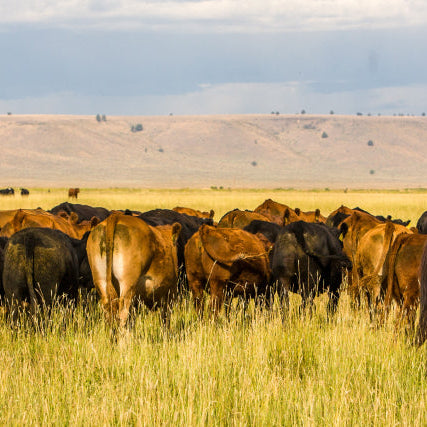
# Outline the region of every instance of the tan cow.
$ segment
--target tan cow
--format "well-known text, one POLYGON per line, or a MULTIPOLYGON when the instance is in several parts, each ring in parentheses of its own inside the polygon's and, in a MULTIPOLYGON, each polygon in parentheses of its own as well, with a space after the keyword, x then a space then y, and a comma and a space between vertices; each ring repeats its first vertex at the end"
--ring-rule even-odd
POLYGON ((161 307, 164 317, 167 313, 168 304, 175 298, 177 293, 178 277, 178 267, 176 242, 182 226, 177 224, 154 227, 150 226, 144 221, 135 217, 115 213, 111 215, 92 230, 89 236, 87 246, 88 258, 92 273, 94 284, 100 297, 107 320, 114 326, 124 327, 127 321, 132 302, 138 299, 143 302, 150 308, 161 307))

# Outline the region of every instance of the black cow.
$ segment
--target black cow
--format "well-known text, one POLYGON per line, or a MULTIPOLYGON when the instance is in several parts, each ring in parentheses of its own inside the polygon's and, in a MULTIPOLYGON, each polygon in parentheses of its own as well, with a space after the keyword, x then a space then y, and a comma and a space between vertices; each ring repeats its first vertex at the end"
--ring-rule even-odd
POLYGON ((28 196, 29 194, 29 190, 24 188, 21 188, 20 191, 21 196, 28 196))
POLYGON ((15 193, 14 189, 10 187, 5 189, 0 189, 0 195, 14 195, 15 193))
POLYGON ((351 263, 343 252, 341 243, 334 232, 327 225, 316 223, 307 223, 303 221, 298 221, 285 226, 277 236, 272 256, 272 267, 273 279, 278 282, 279 289, 283 294, 286 304, 288 304, 288 291, 300 293, 302 300, 302 309, 308 301, 311 309, 314 296, 328 290, 329 295, 328 312, 332 314, 336 309, 338 302, 343 269, 351 269, 351 263))
POLYGON ((417 223, 416 227, 419 233, 423 234, 427 234, 427 211, 425 211, 420 217, 417 222, 417 223))
POLYGON ((243 229, 253 234, 261 233, 272 243, 274 243, 277 237, 278 233, 282 230, 282 226, 278 225, 278 224, 266 221, 258 220, 253 220, 250 224, 244 227, 243 229))
POLYGON ((185 272, 184 249, 186 244, 193 234, 197 232, 201 225, 205 224, 209 225, 213 225, 213 218, 201 218, 179 213, 175 211, 167 209, 156 209, 145 212, 138 216, 151 226, 170 225, 176 222, 181 223, 181 230, 177 242, 177 248, 178 264, 181 271, 185 272))
POLYGON ((97 217, 101 222, 105 219, 110 215, 110 211, 105 208, 101 207, 94 207, 87 205, 77 204, 73 204, 68 202, 64 202, 52 208, 49 212, 56 215, 62 212, 64 212, 68 215, 74 212, 78 215, 78 219, 77 224, 84 220, 90 221, 93 217, 97 217))
POLYGON ((80 278, 80 267, 87 258, 86 252, 87 232, 82 240, 76 240, 58 230, 43 228, 26 228, 14 234, 9 240, 5 248, 4 255, 3 284, 6 300, 12 303, 28 303, 34 313, 37 305, 50 307, 55 296, 65 295, 73 299, 77 296, 79 284, 86 285, 92 281, 90 277, 80 278))

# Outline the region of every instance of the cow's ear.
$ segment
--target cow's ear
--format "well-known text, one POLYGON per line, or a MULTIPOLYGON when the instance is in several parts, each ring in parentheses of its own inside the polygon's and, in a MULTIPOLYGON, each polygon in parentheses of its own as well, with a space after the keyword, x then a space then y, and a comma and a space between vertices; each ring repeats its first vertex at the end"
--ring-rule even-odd
POLYGON ((315 222, 319 222, 320 214, 320 209, 317 208, 315 211, 315 222))
POLYGON ((283 222, 283 226, 285 226, 289 224, 290 222, 290 213, 289 208, 286 208, 285 213, 284 211, 283 222))
POLYGON ((300 216, 301 212, 300 208, 296 207, 298 208, 295 208, 295 214, 298 216, 300 216))
POLYGON ((339 239, 342 241, 345 237, 348 231, 348 227, 347 223, 342 223, 340 227, 340 232, 339 239))
POLYGON ((174 223, 172 226, 172 239, 173 245, 176 245, 176 243, 182 228, 180 223, 174 223))
POLYGON ((101 222, 101 221, 97 216, 93 216, 90 221, 90 226, 91 230, 93 228, 101 222))
POLYGON ((213 218, 215 214, 214 210, 212 208, 209 213, 209 218, 213 219, 213 218))
POLYGON ((79 218, 77 213, 75 212, 71 212, 71 214, 70 214, 68 219, 70 223, 74 225, 77 224, 79 218))

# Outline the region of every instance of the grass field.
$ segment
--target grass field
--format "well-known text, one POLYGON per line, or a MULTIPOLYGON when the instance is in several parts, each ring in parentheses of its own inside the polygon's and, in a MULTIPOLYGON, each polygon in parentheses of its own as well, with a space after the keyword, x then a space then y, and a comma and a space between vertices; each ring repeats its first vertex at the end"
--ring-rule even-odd
MULTIPOLYGON (((327 322, 325 297, 316 299, 317 310, 312 318, 297 315, 299 296, 292 296, 290 313, 283 313, 277 303, 270 312, 258 310, 252 304, 245 313, 237 306, 228 319, 222 316, 215 322, 205 319, 201 322, 195 315, 190 296, 184 295, 172 310, 170 329, 163 328, 158 313, 140 309, 135 318, 133 328, 117 343, 113 343, 99 307, 93 296, 73 310, 58 304, 50 319, 37 328, 25 326, 13 330, 6 319, 0 319, 0 424, 5 425, 130 425, 346 425, 425 425, 427 421, 426 353, 424 348, 416 349, 410 345, 411 338, 395 331, 393 317, 380 329, 371 325, 366 309, 353 310, 344 291, 335 319, 327 322)), ((388 214, 412 221, 413 226, 427 205, 427 193, 420 191, 401 192, 263 191, 214 190, 194 191, 118 190, 83 190, 78 203, 117 209, 129 208, 142 211, 158 207, 188 206, 204 210, 215 209, 215 220, 232 208, 253 209, 268 198, 305 210, 319 208, 325 216, 340 205, 357 206, 377 214, 388 214)), ((4 197, 0 200, 0 209, 43 207, 47 209, 66 200, 66 190, 31 190, 30 198, 4 197)))

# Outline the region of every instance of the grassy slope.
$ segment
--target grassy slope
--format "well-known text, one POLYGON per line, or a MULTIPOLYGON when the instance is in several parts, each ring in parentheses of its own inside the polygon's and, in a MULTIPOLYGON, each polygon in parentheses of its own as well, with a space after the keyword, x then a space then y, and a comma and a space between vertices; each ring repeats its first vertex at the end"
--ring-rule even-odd
POLYGON ((0 116, 0 140, 2 144, 0 179, 3 186, 108 186, 177 188, 188 187, 208 188, 212 185, 237 188, 322 188, 326 187, 343 188, 398 188, 427 186, 426 174, 427 160, 425 142, 427 138, 427 117, 377 117, 296 115, 280 116, 270 115, 131 117, 108 117, 106 122, 98 123, 93 116, 12 116, 0 116), (142 123, 144 131, 131 133, 131 126, 142 123), (328 138, 320 137, 324 131, 328 138), (366 145, 370 139, 374 146, 366 145))
MULTIPOLYGON (((138 313, 133 330, 116 345, 111 342, 99 308, 94 301, 79 306, 73 317, 66 309, 59 307, 48 325, 35 332, 26 326, 13 332, 7 322, 0 320, 0 424, 118 424, 239 425, 340 424, 421 425, 427 423, 425 369, 427 360, 425 350, 417 350, 409 345, 405 335, 395 334, 392 318, 383 328, 372 329, 365 309, 353 311, 344 293, 334 322, 327 322, 324 297, 316 299, 317 311, 312 319, 297 317, 298 296, 291 297, 291 311, 282 323, 281 311, 277 304, 271 313, 255 311, 252 305, 246 315, 237 306, 229 320, 222 318, 215 324, 197 319, 187 296, 173 309, 170 331, 163 330, 157 313, 138 313)), ((325 214, 341 204, 357 205, 377 213, 390 212, 397 216, 416 218, 425 207, 425 193, 371 193, 224 191, 112 191, 87 190, 82 193, 80 202, 115 208, 127 207, 140 210, 181 205, 203 208, 214 207, 219 215, 235 207, 252 209, 268 197, 305 209, 320 206, 325 214)), ((48 208, 64 200, 64 191, 47 193, 33 191, 28 199, 2 197, 3 208, 40 206, 48 208)))

